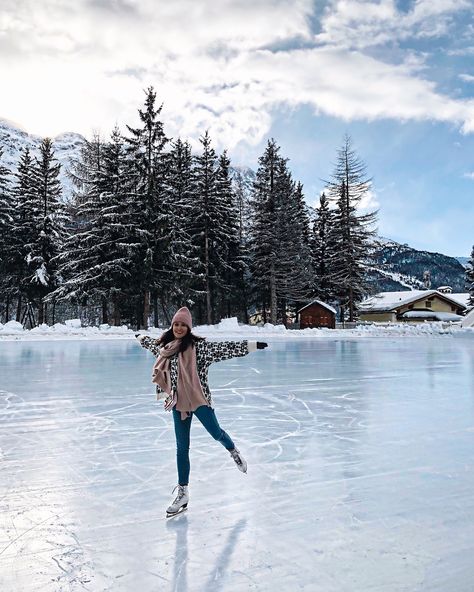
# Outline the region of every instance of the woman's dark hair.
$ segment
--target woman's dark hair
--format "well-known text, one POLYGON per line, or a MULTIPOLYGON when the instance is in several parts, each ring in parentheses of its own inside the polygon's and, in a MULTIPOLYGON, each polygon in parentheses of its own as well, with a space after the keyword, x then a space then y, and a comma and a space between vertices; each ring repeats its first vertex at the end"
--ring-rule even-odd
MULTIPOLYGON (((188 329, 188 332, 181 340, 179 352, 182 353, 190 346, 194 347, 194 345, 196 342, 204 340, 206 338, 195 335, 188 329)), ((172 328, 170 328, 160 337, 159 344, 162 346, 164 346, 175 339, 174 333, 172 328)))

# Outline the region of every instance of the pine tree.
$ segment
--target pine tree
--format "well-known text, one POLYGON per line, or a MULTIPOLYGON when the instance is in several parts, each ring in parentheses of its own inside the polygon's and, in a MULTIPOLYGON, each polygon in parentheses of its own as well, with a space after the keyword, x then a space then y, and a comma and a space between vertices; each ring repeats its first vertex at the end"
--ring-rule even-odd
POLYGON ((250 234, 252 213, 250 201, 246 190, 242 173, 240 170, 233 168, 233 191, 234 205, 237 218, 239 251, 240 249, 239 266, 236 293, 238 300, 237 310, 241 310, 243 323, 249 324, 250 292, 251 263, 250 250, 250 234))
MULTIPOLYGON (((30 284, 31 272, 27 262, 28 254, 28 244, 37 231, 38 217, 38 198, 35 190, 33 174, 33 160, 27 147, 21 154, 16 173, 13 188, 14 218, 12 226, 12 246, 11 259, 13 272, 11 280, 11 284, 15 291, 17 298, 16 320, 21 323, 27 318, 28 304, 34 295, 35 287, 30 284)), ((31 318, 27 319, 32 322, 31 318)))
MULTIPOLYGON (((241 228, 239 222, 239 214, 230 175, 230 161, 225 150, 219 159, 217 174, 217 198, 222 210, 222 221, 220 231, 222 238, 218 247, 222 270, 218 283, 220 287, 220 300, 221 316, 230 317, 234 308, 246 303, 243 299, 245 292, 243 283, 246 264, 242 251, 242 245, 240 241, 241 228)), ((243 317, 247 316, 245 309, 243 317)))
POLYGON ((356 154, 352 147, 352 142, 350 137, 346 135, 342 146, 338 152, 336 164, 332 177, 328 184, 328 193, 331 200, 336 203, 334 229, 337 241, 335 257, 331 263, 331 271, 334 279, 336 295, 339 301, 342 316, 346 307, 349 311, 349 321, 354 321, 356 303, 362 299, 367 290, 365 267, 370 251, 370 244, 374 234, 373 225, 376 220, 376 212, 361 214, 358 209, 361 201, 371 187, 371 179, 367 177, 365 165, 356 154))
POLYGON ((276 289, 278 300, 279 317, 286 326, 288 308, 297 310, 300 303, 308 298, 311 292, 312 275, 311 258, 309 247, 309 220, 307 216, 302 187, 301 183, 295 184, 288 169, 286 159, 281 159, 278 167, 275 215, 274 219, 276 235, 278 239, 275 243, 276 247, 276 289))
POLYGON ((313 297, 326 302, 332 299, 334 292, 334 288, 331 272, 331 265, 335 258, 336 251, 334 241, 334 214, 329 206, 329 202, 324 192, 320 196, 319 206, 316 209, 316 217, 314 221, 311 242, 311 247, 314 275, 314 288, 313 297))
MULTIPOLYGON (((171 303, 193 305, 196 295, 194 289, 198 280, 198 275, 203 273, 203 267, 199 257, 199 246, 193 242, 192 238, 195 221, 195 195, 193 161, 190 144, 179 139, 171 143, 171 149, 167 155, 167 172, 162 207, 168 214, 169 237, 165 244, 165 254, 163 261, 167 262, 161 273, 163 287, 160 298, 163 311, 166 316, 168 311, 171 307, 171 303)), ((159 322, 155 318, 155 326, 159 322)), ((171 320, 167 317, 166 322, 171 320)))
POLYGON ((474 306, 474 245, 471 252, 470 260, 469 259, 466 271, 466 286, 468 291, 470 295, 468 305, 470 306, 474 306))
POLYGON ((210 324, 214 321, 215 311, 213 302, 222 269, 222 255, 225 232, 222 227, 224 223, 224 214, 218 191, 218 159, 215 151, 211 144, 211 139, 207 130, 200 140, 202 147, 202 153, 195 157, 194 177, 195 191, 195 198, 193 204, 193 217, 194 221, 191 230, 193 243, 198 246, 200 259, 203 265, 202 281, 196 287, 196 292, 204 298, 204 303, 200 299, 198 313, 200 319, 210 324), (206 313, 203 315, 202 304, 206 313))
POLYGON ((287 303, 291 302, 295 304, 309 296, 311 277, 309 245, 309 222, 306 212, 301 185, 295 185, 287 166, 287 160, 278 155, 280 149, 272 139, 259 161, 259 165, 254 186, 253 211, 253 222, 251 236, 252 272, 255 295, 261 303, 266 321, 266 306, 270 304, 271 322, 276 324, 279 307, 285 321, 287 303))
POLYGON ((109 323, 109 302, 113 305, 112 319, 114 324, 119 324, 121 316, 120 305, 128 288, 131 275, 132 263, 131 253, 139 244, 131 245, 129 233, 131 216, 125 190, 125 157, 122 138, 118 128, 114 128, 109 143, 105 144, 97 137, 91 142, 85 142, 81 152, 81 158, 75 161, 71 172, 77 187, 76 229, 70 235, 59 258, 61 274, 65 281, 52 295, 56 298, 81 304, 98 302, 101 306, 103 323, 109 323))
POLYGON ((9 169, 2 165, 3 150, 0 146, 0 294, 4 297, 6 304, 5 317, 8 322, 10 314, 10 300, 13 295, 11 288, 11 277, 14 270, 11 265, 12 245, 12 226, 14 215, 14 210, 12 201, 10 173, 9 169))
POLYGON ((36 202, 33 213, 35 218, 35 227, 27 245, 28 254, 26 258, 30 273, 29 281, 31 285, 31 289, 38 311, 38 323, 41 324, 47 321, 46 314, 46 306, 44 298, 57 287, 59 280, 56 257, 59 253, 64 239, 64 231, 65 217, 64 208, 60 200, 61 192, 61 187, 59 179, 60 165, 55 158, 51 139, 45 138, 41 144, 39 158, 35 159, 32 169, 32 181, 36 202))
POLYGON ((264 321, 266 322, 266 310, 269 305, 271 312, 271 321, 276 324, 277 304, 276 273, 278 236, 275 231, 275 200, 277 171, 280 158, 279 153, 279 148, 273 139, 268 142, 264 153, 259 159, 259 164, 254 185, 254 190, 252 202, 253 220, 251 231, 251 241, 253 290, 256 300, 261 302, 264 321))
POLYGON ((151 86, 146 93, 145 108, 138 111, 142 127, 136 128, 127 126, 130 135, 126 138, 127 150, 129 191, 134 209, 135 230, 134 235, 140 242, 140 248, 136 251, 135 258, 136 272, 132 282, 140 295, 138 306, 138 326, 146 327, 149 319, 151 293, 156 293, 163 288, 161 271, 168 266, 164 260, 169 231, 169 217, 161 202, 164 198, 167 159, 164 153, 165 146, 168 141, 163 130, 163 125, 159 118, 163 106, 156 108, 156 93, 151 86))

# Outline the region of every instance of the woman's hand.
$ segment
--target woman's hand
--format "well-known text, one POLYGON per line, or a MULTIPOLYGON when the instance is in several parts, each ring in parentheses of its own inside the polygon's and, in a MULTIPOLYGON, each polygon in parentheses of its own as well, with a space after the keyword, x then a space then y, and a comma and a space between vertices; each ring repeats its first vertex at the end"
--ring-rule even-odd
POLYGON ((257 342, 256 345, 257 349, 266 349, 264 348, 268 347, 268 344, 264 342, 257 342))

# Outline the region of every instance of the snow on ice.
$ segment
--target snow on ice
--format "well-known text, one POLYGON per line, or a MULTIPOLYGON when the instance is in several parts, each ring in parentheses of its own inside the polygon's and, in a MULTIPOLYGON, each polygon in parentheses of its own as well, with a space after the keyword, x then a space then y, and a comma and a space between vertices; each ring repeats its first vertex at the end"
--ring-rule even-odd
MULTIPOLYGON (((236 318, 228 318, 215 325, 204 325, 195 327, 195 333, 207 337, 245 339, 272 337, 276 339, 285 339, 314 338, 319 339, 360 337, 365 336, 372 337, 392 335, 453 335, 473 331, 467 323, 462 327, 458 324, 450 322, 429 322, 413 324, 402 323, 384 324, 363 324, 354 329, 317 329, 287 330, 284 325, 273 325, 268 323, 263 326, 255 326, 239 324, 236 318)), ((98 327, 82 327, 80 319, 73 319, 50 326, 44 324, 26 331, 21 324, 15 321, 10 321, 4 325, 0 324, 0 340, 20 339, 24 340, 73 339, 102 339, 106 338, 125 339, 132 339, 137 331, 124 325, 117 327, 103 324, 98 327)), ((152 328, 140 332, 158 337, 166 328, 152 328)), ((448 315, 445 320, 451 320, 448 315)))

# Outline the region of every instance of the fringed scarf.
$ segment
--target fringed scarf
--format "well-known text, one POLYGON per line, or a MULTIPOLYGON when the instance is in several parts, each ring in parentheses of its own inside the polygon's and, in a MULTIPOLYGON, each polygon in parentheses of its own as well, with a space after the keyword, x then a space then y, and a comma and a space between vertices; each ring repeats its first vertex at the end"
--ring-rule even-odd
POLYGON ((163 347, 153 367, 152 376, 152 382, 158 385, 166 394, 171 395, 171 399, 165 406, 165 410, 170 410, 174 407, 181 412, 181 419, 186 419, 193 410, 202 405, 209 405, 203 394, 202 388, 197 371, 196 354, 195 347, 190 346, 183 352, 179 352, 180 339, 175 339, 163 347), (178 352, 178 376, 177 391, 173 392, 170 373, 170 359, 178 352))

